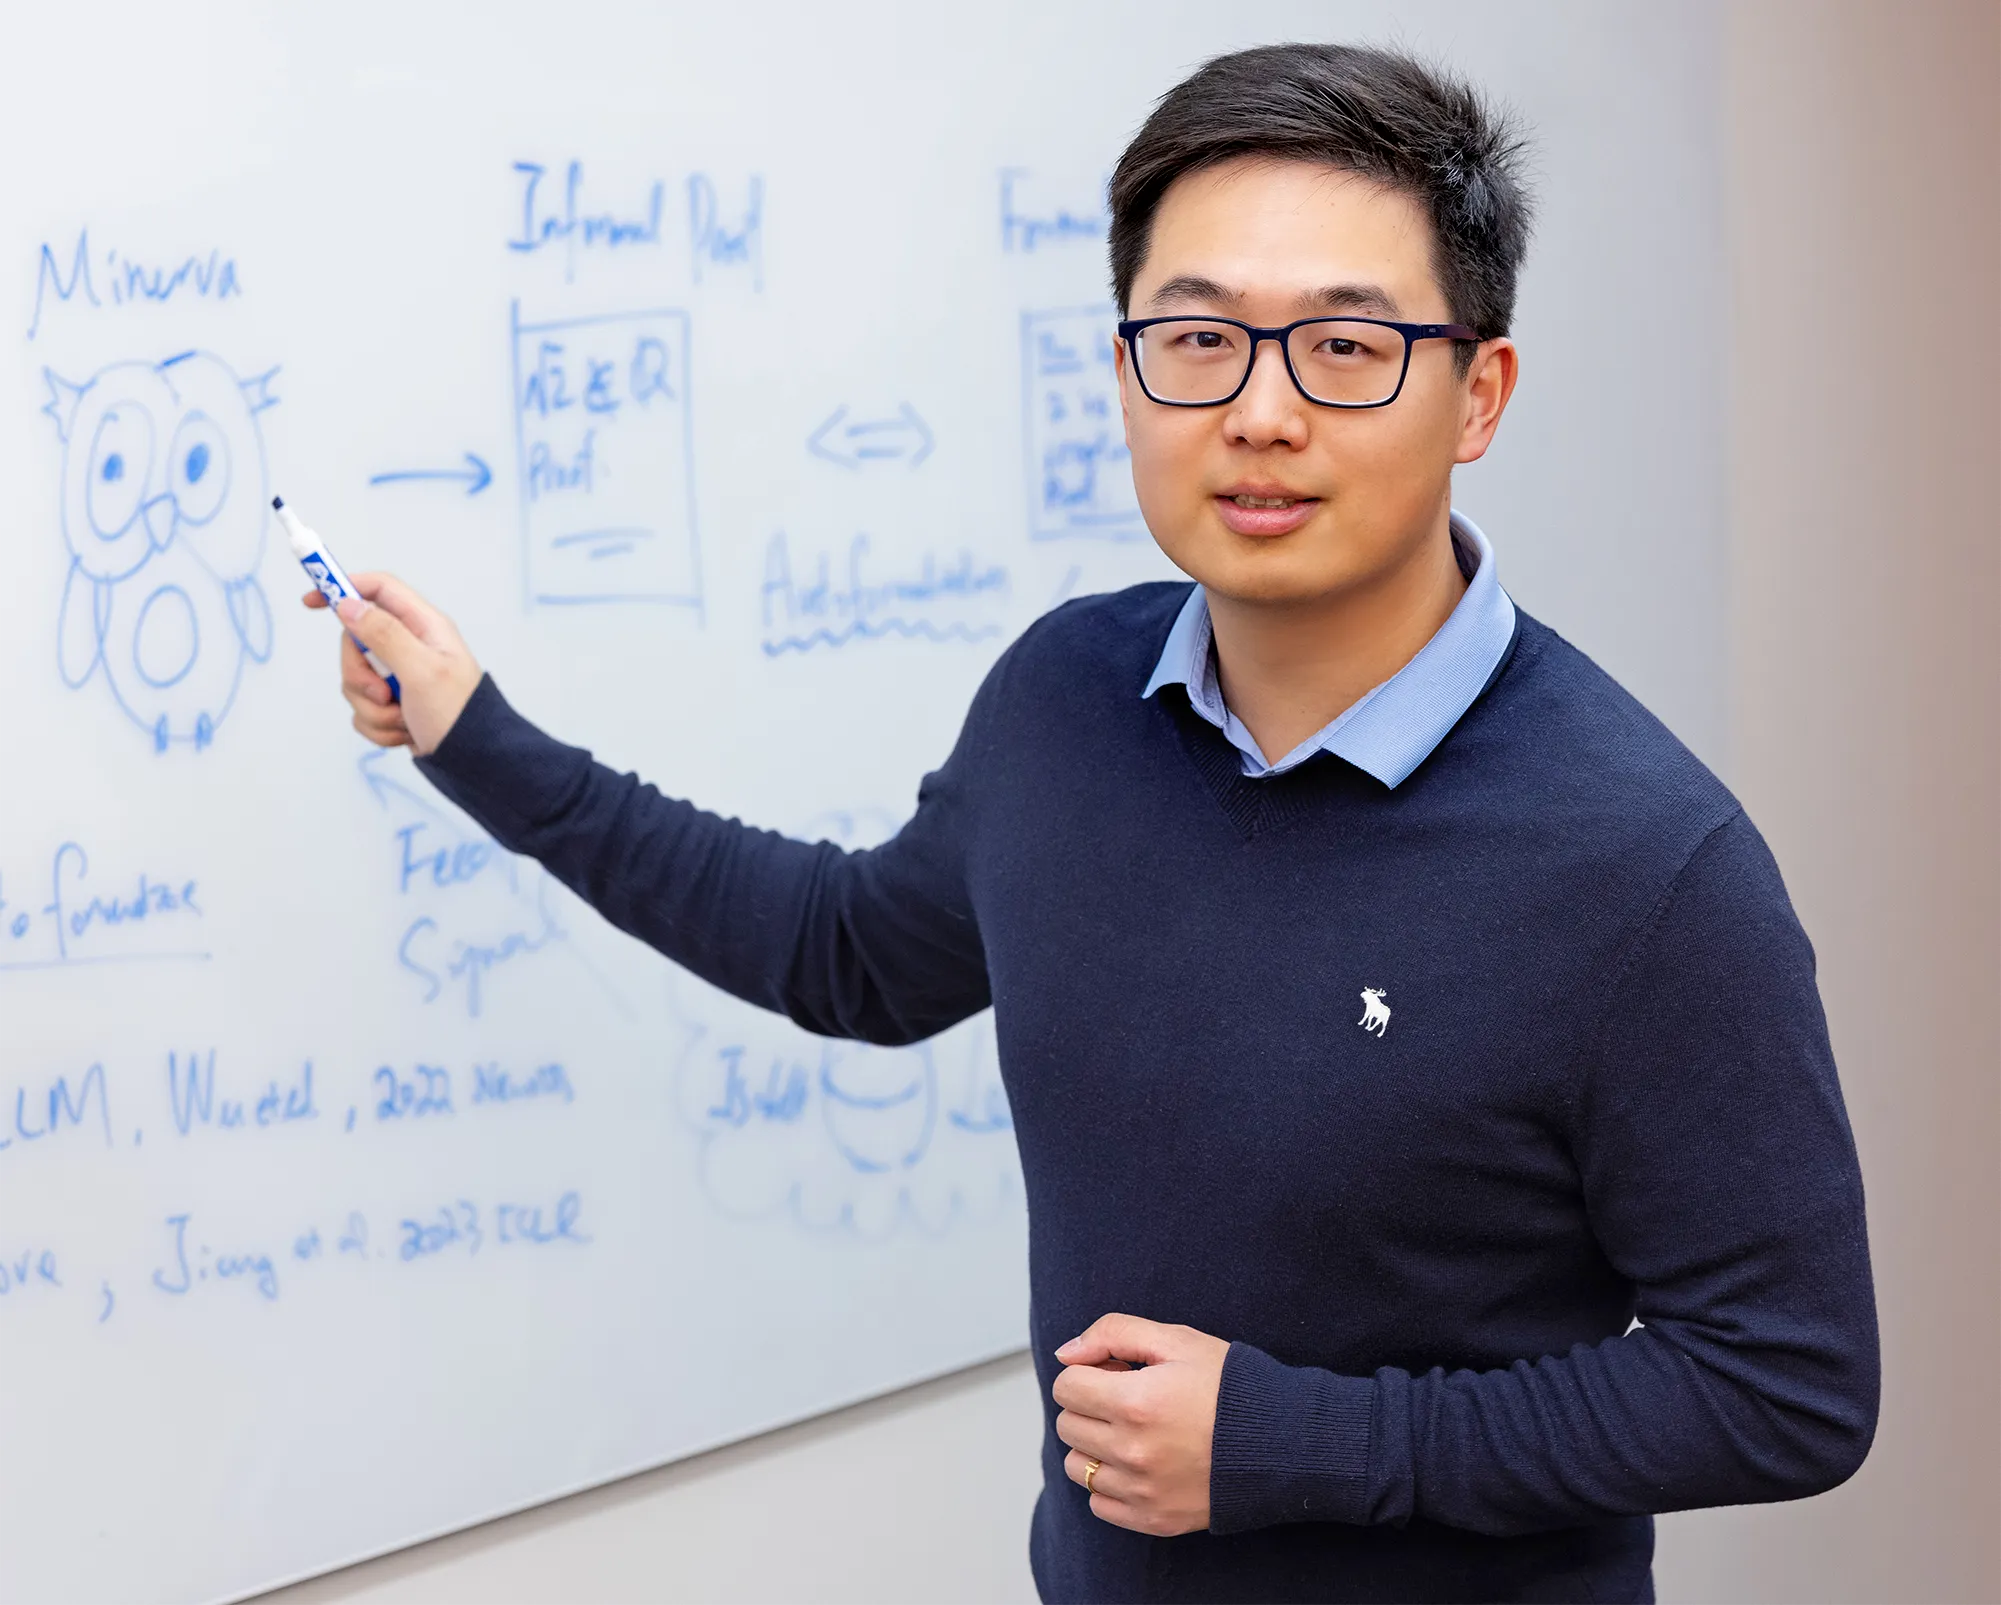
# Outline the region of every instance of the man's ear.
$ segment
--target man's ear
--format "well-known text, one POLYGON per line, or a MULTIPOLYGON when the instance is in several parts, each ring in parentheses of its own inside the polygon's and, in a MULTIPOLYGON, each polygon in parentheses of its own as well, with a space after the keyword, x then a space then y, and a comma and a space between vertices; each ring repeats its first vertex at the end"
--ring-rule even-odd
POLYGON ((1474 355, 1465 382, 1460 436, 1454 458, 1456 464, 1477 461, 1489 447, 1519 377, 1519 351, 1512 340, 1504 337, 1482 342, 1474 355))
POLYGON ((1115 334, 1113 342, 1114 367, 1117 379, 1123 427, 1127 446, 1131 447, 1130 416, 1130 407, 1127 389, 1129 355, 1125 341, 1115 334))

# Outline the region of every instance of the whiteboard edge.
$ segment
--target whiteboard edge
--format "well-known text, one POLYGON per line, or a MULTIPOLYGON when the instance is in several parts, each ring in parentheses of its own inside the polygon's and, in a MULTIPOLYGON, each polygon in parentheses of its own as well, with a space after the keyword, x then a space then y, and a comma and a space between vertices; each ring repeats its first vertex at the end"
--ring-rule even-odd
POLYGON ((661 1459, 645 1461, 465 1520, 452 1523, 327 1565, 317 1566, 255 1585, 247 1591, 209 1597, 202 1605, 240 1605, 295 1585, 331 1575, 557 1503, 726 1448, 737 1446, 880 1400, 890 1398, 1001 1360, 1030 1352, 1027 1342, 1012 1342, 1003 1347, 888 1386, 859 1393, 803 1415, 783 1417, 739 1433, 722 1436, 661 1459))

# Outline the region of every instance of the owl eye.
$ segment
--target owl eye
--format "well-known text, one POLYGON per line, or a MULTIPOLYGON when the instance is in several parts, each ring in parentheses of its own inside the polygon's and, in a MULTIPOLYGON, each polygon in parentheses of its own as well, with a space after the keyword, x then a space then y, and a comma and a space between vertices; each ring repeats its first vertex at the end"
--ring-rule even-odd
POLYGON ((100 539, 116 540, 130 525, 144 497, 152 466, 153 426, 148 413, 130 405, 109 407, 97 425, 88 462, 86 500, 91 527, 100 539))
POLYGON ((181 518, 198 526, 213 518, 227 496, 231 474, 229 448, 222 429, 204 413, 192 412, 185 417, 175 434, 170 454, 170 483, 181 518))

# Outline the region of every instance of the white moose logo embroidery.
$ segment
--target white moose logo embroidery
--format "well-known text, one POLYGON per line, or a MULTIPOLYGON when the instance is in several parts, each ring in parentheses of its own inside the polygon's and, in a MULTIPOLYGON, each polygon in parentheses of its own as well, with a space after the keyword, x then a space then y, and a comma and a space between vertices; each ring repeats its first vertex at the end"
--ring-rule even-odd
POLYGON ((1385 991, 1378 988, 1364 988, 1361 993, 1365 1013, 1358 1022, 1365 1031, 1373 1030, 1379 1037, 1384 1036, 1392 1013, 1387 1004, 1385 991))

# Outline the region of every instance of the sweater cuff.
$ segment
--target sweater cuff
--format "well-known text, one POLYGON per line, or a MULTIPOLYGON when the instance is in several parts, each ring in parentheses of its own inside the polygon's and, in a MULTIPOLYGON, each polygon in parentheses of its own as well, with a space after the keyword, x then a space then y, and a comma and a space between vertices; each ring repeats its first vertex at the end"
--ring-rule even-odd
POLYGON ((449 799, 463 809, 504 844, 527 828, 558 816, 574 794, 579 770, 589 768, 590 754, 555 740, 511 707, 490 674, 485 674, 443 740, 431 754, 415 759, 416 767, 449 799))
POLYGON ((1372 1379, 1342 1376, 1323 1369, 1287 1366, 1248 1344, 1232 1343, 1225 1359, 1213 1436, 1210 1499, 1212 1533, 1229 1534, 1289 1522, 1321 1520, 1361 1523, 1369 1521, 1368 1479, 1376 1385, 1372 1379))

